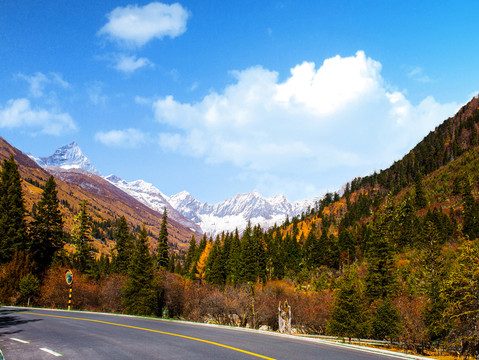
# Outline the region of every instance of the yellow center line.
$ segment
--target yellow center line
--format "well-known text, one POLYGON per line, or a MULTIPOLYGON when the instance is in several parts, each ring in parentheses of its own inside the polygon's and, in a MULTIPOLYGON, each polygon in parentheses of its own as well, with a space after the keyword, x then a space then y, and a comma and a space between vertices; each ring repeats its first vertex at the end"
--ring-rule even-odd
POLYGON ((128 325, 109 322, 98 320, 81 318, 62 316, 56 315, 42 314, 27 312, 22 313, 31 315, 51 317, 67 319, 93 322, 116 326, 157 333, 196 341, 209 344, 239 352, 244 353, 256 357, 269 360, 276 360, 276 359, 265 356, 244 350, 226 345, 210 341, 184 335, 166 332, 163 331, 144 328, 128 325))

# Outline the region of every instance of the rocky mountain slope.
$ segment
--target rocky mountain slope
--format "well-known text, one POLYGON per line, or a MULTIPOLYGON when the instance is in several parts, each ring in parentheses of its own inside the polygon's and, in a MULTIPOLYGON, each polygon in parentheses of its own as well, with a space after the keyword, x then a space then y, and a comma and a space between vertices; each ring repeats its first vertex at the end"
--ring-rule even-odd
MULTIPOLYGON (((78 168, 63 169, 55 166, 41 167, 29 156, 12 146, 0 136, 0 161, 13 154, 19 166, 20 175, 24 181, 22 182, 27 210, 31 210, 34 204, 40 199, 43 185, 50 175, 54 175, 57 184, 58 196, 61 203, 61 208, 64 218, 66 231, 70 231, 74 224, 74 216, 82 200, 87 200, 96 235, 95 247, 100 252, 108 252, 113 248, 113 243, 106 232, 112 231, 112 225, 117 218, 125 216, 131 227, 135 229, 145 223, 150 233, 151 248, 155 249, 160 228, 162 214, 146 206, 126 193, 99 176, 78 168)), ((186 248, 192 236, 196 234, 189 228, 184 226, 173 219, 168 221, 169 240, 174 247, 186 248)))

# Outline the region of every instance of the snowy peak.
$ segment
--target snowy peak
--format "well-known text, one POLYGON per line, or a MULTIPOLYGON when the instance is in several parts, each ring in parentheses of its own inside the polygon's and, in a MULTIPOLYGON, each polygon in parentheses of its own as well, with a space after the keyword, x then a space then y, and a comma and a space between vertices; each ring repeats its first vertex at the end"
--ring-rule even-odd
POLYGON ((152 184, 142 180, 138 180, 130 182, 124 180, 115 175, 110 175, 104 178, 118 188, 152 209, 162 213, 166 207, 168 216, 183 225, 189 227, 193 232, 202 233, 201 229, 195 222, 178 212, 169 202, 169 198, 152 184))
POLYGON ((41 157, 39 160, 35 159, 40 166, 45 167, 57 167, 68 170, 71 169, 81 169, 99 176, 101 175, 92 165, 86 156, 82 152, 76 141, 74 141, 67 145, 61 147, 56 150, 54 154, 48 157, 41 157))
POLYGON ((283 194, 270 198, 265 198, 256 191, 245 194, 239 194, 214 205, 203 203, 197 200, 187 192, 184 191, 170 197, 170 204, 186 217, 192 220, 196 223, 209 235, 217 235, 224 231, 233 232, 236 228, 241 232, 245 229, 249 220, 254 225, 258 224, 267 229, 275 224, 281 224, 288 217, 296 216, 307 209, 301 205, 310 205, 296 203, 292 205, 283 194))

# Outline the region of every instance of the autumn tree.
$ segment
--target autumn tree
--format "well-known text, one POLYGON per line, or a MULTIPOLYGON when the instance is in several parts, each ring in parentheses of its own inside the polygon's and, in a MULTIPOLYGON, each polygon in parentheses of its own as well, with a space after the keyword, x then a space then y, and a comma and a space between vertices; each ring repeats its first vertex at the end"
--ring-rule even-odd
POLYGON ((447 321, 451 323, 453 327, 449 335, 452 346, 460 346, 462 355, 476 357, 479 353, 479 338, 477 329, 479 314, 479 266, 479 246, 477 242, 467 241, 459 248, 458 257, 444 288, 444 294, 448 300, 449 305, 445 313, 447 321))

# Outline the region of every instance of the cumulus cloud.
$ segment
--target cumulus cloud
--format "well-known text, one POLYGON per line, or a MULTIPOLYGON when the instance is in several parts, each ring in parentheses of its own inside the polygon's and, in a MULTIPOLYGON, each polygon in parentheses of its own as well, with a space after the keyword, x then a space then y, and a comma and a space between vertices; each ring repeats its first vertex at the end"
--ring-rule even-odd
POLYGON ((45 74, 40 72, 38 72, 30 76, 20 73, 16 76, 19 78, 26 81, 29 85, 29 92, 32 97, 37 98, 44 96, 45 87, 48 85, 53 85, 58 86, 64 89, 70 88, 71 85, 61 77, 61 75, 54 73, 45 74))
POLYGON ((95 134, 95 139, 105 145, 113 147, 123 147, 132 148, 137 146, 145 142, 148 136, 139 130, 130 128, 123 130, 113 130, 106 132, 99 132, 95 134))
POLYGON ((77 130, 77 128, 71 116, 67 113, 62 113, 52 110, 32 108, 30 101, 24 98, 9 100, 5 106, 0 108, 0 128, 25 128, 38 129, 42 133, 52 135, 59 135, 77 130))
POLYGON ((145 58, 137 58, 134 55, 130 56, 122 54, 118 56, 117 55, 115 69, 119 71, 127 73, 131 73, 135 71, 140 68, 147 66, 153 66, 152 62, 145 58))
POLYGON ((145 6, 131 5, 124 7, 117 7, 107 15, 108 21, 98 32, 99 35, 105 35, 111 40, 131 46, 141 47, 154 38, 161 39, 167 36, 173 38, 183 34, 186 30, 186 24, 190 13, 178 3, 169 5, 158 2, 153 2, 145 6))
POLYGON ((312 186, 319 183, 338 186, 352 178, 338 179, 337 168, 349 177, 363 175, 389 165, 409 150, 431 130, 459 108, 457 103, 440 104, 430 96, 417 105, 412 104, 403 93, 389 89, 381 75, 381 64, 359 51, 352 57, 337 56, 326 60, 318 67, 315 63, 305 62, 292 68, 290 76, 283 82, 278 81, 278 73, 259 66, 231 73, 236 80, 221 92, 212 92, 196 103, 180 103, 170 96, 158 99, 153 106, 156 119, 177 131, 160 134, 160 143, 167 150, 202 158, 211 163, 231 163, 245 170, 258 174, 284 177, 285 181, 295 178, 298 185, 308 182, 312 186))

